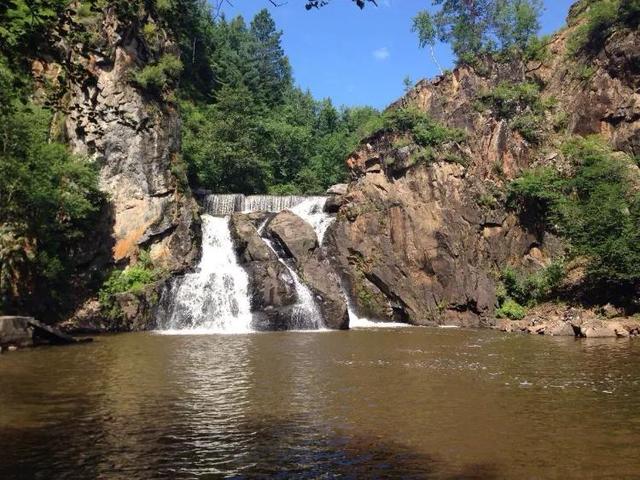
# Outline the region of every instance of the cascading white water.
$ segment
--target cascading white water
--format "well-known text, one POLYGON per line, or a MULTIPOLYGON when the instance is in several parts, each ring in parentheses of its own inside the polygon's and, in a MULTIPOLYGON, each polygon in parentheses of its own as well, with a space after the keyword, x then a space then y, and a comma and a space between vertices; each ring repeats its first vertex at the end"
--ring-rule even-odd
MULTIPOLYGON (((328 228, 336 219, 325 212, 324 208, 326 201, 326 197, 308 197, 302 202, 290 209, 291 211, 312 225, 317 235, 319 244, 322 244, 325 234, 328 228)), ((341 281, 340 286, 346 303, 349 316, 349 324, 350 328, 384 328, 403 327, 407 324, 392 322, 375 322, 363 317, 359 317, 355 312, 350 298, 341 281)))
POLYGON ((303 201, 290 209, 294 213, 310 224, 311 224, 315 231, 318 238, 318 242, 321 246, 327 229, 332 224, 335 219, 323 211, 327 200, 326 197, 318 196, 314 197, 308 197, 303 201))
POLYGON ((248 276, 244 269, 238 264, 229 231, 228 218, 202 215, 202 257, 196 271, 183 277, 173 288, 170 305, 161 324, 167 331, 187 333, 199 332, 206 333, 241 333, 251 331, 252 318, 248 293, 248 276))
POLYGON ((325 327, 322 315, 315 301, 311 291, 300 279, 297 273, 285 260, 280 257, 271 240, 264 238, 262 239, 277 256, 280 263, 285 266, 292 278, 297 297, 297 302, 294 306, 289 327, 294 330, 319 330, 325 327))
POLYGON ((244 201, 244 195, 240 194, 209 194, 204 199, 204 211, 210 215, 219 216, 225 216, 242 210, 244 201))
POLYGON ((246 212, 279 212, 286 209, 290 209, 306 200, 309 197, 299 196, 285 196, 263 195, 253 195, 244 197, 244 200, 241 211, 246 212))

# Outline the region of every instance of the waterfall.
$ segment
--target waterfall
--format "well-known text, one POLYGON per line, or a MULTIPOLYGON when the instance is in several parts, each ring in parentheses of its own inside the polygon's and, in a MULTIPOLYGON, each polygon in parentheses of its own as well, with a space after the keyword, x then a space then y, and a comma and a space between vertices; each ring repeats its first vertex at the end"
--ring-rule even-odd
POLYGON ((320 311, 314 299, 313 294, 309 288, 301 281, 298 274, 285 260, 281 258, 277 250, 273 245, 272 241, 266 238, 262 238, 269 247, 278 257, 279 262, 285 266, 293 280, 298 301, 294 306, 289 326, 294 330, 319 330, 324 328, 324 322, 320 311))
POLYGON ((203 206, 205 213, 215 216, 226 216, 238 211, 242 210, 244 199, 244 195, 240 194, 210 194, 205 197, 203 206))
POLYGON ((308 197, 300 196, 283 196, 261 195, 253 195, 244 197, 244 203, 241 211, 246 212, 279 212, 286 209, 290 209, 295 206, 303 202, 308 197))
MULTIPOLYGON (((326 197, 307 197, 300 203, 291 208, 291 211, 312 225, 317 235, 319 244, 321 245, 327 229, 334 222, 335 218, 324 212, 324 208, 326 201, 326 197)), ((375 322, 363 317, 359 317, 355 312, 349 294, 340 280, 340 285, 348 310, 350 328, 383 328, 406 327, 406 324, 391 322, 375 322)))
POLYGON ((173 331, 177 330, 185 332, 238 333, 250 331, 252 318, 248 293, 248 276, 244 269, 238 264, 228 226, 228 218, 202 215, 202 257, 196 271, 176 281, 168 293, 170 302, 161 324, 164 329, 173 331))
POLYGON ((314 197, 307 197, 301 202, 290 209, 294 213, 310 224, 311 224, 315 231, 320 245, 322 245, 322 242, 327 229, 335 219, 323 211, 327 198, 320 196, 316 196, 314 197))
POLYGON ((205 213, 215 216, 225 216, 235 212, 272 212, 276 213, 286 209, 294 210, 297 206, 308 205, 302 209, 310 208, 311 204, 316 205, 320 205, 320 213, 324 207, 325 197, 317 196, 312 197, 302 196, 295 196, 253 195, 247 196, 240 194, 209 194, 204 197, 203 205, 205 213))

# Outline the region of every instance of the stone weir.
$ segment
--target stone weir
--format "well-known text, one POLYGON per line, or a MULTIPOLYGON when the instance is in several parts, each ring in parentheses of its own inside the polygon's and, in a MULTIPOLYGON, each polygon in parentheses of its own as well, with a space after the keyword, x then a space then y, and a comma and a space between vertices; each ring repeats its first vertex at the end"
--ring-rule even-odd
POLYGON ((204 212, 213 216, 225 216, 240 212, 244 213, 259 212, 269 212, 276 213, 287 209, 291 209, 305 202, 313 202, 324 205, 325 196, 303 196, 289 195, 285 196, 267 195, 220 194, 214 194, 205 192, 199 196, 204 212))

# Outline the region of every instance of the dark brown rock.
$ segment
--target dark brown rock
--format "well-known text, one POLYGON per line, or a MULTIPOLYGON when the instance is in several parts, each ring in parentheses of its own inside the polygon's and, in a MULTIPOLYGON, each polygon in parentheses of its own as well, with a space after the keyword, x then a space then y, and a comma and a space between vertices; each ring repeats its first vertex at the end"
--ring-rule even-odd
POLYGON ((332 329, 347 329, 349 325, 349 319, 347 307, 340 285, 340 281, 331 266, 328 260, 324 258, 321 250, 317 249, 312 256, 303 262, 300 268, 301 272, 301 277, 304 282, 311 290, 320 308, 326 327, 332 329))
MULTIPOLYGON (((9 316, 0 316, 0 347, 10 349, 29 347, 41 345, 60 345, 76 343, 78 340, 66 334, 58 329, 38 321, 31 317, 9 316)), ((81 341, 89 341, 92 339, 84 339, 81 341)))
POLYGON ((268 218, 267 214, 253 214, 237 213, 232 215, 229 225, 232 239, 240 262, 247 271, 249 278, 249 291, 251 298, 251 308, 254 313, 270 308, 279 308, 294 304, 297 299, 294 284, 286 267, 279 261, 277 256, 268 246, 260 236, 256 226, 260 225, 268 218))
POLYGON ((304 263, 318 246, 318 242, 316 234, 312 226, 296 215, 288 210, 284 210, 276 215, 273 219, 269 221, 266 227, 266 232, 277 244, 285 253, 287 257, 292 258, 299 263, 304 263))

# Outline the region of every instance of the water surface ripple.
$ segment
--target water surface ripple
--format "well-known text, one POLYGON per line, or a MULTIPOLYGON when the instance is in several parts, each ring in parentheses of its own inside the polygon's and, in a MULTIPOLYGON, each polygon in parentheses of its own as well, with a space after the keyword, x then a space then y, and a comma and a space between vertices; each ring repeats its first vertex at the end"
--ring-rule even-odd
POLYGON ((91 478, 120 479, 191 478, 516 478, 640 478, 640 387, 637 369, 640 359, 640 341, 582 340, 501 334, 494 332, 418 328, 317 333, 288 332, 235 335, 177 336, 138 334, 99 337, 95 343, 63 348, 42 348, 0 356, 0 479, 40 479, 91 478))

